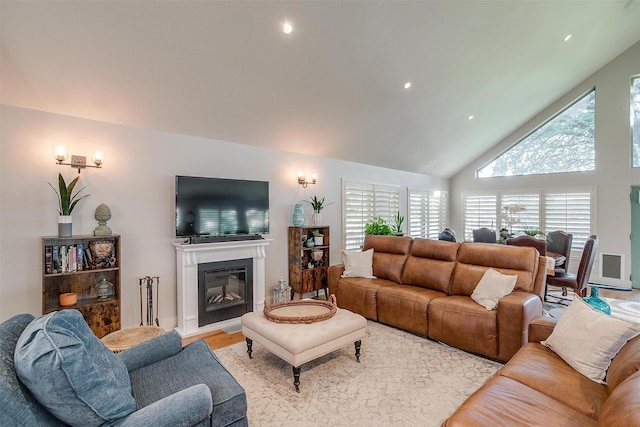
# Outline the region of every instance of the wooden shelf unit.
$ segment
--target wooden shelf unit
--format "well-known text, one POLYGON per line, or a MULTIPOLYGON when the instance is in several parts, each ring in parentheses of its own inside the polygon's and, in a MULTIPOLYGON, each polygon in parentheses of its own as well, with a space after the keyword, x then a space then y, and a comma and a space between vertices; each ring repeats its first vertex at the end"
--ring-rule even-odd
POLYGON ((292 300, 297 292, 301 300, 304 293, 316 291, 316 295, 320 289, 324 289, 325 296, 328 300, 328 268, 330 264, 330 228, 327 226, 310 226, 298 227, 290 226, 288 232, 288 242, 289 284, 292 288, 291 295, 292 300), (318 230, 323 236, 323 244, 319 246, 309 247, 304 246, 303 240, 303 236, 307 236, 307 239, 313 239, 313 230, 318 230), (314 251, 322 251, 323 255, 320 262, 314 262, 313 257, 314 251))
POLYGON ((55 311, 69 308, 76 309, 81 312, 84 318, 97 337, 101 338, 110 333, 119 330, 121 326, 121 271, 120 235, 102 236, 80 235, 70 237, 63 237, 51 236, 42 238, 42 313, 46 314, 55 311), (47 260, 46 250, 48 246, 55 247, 81 245, 85 248, 89 247, 92 242, 112 242, 114 246, 112 253, 115 258, 115 265, 108 267, 87 268, 83 266, 82 270, 60 273, 61 272, 47 273, 47 260), (104 278, 113 284, 113 293, 109 299, 99 300, 94 286, 104 278), (74 292, 78 295, 78 302, 71 306, 59 306, 59 294, 74 292))

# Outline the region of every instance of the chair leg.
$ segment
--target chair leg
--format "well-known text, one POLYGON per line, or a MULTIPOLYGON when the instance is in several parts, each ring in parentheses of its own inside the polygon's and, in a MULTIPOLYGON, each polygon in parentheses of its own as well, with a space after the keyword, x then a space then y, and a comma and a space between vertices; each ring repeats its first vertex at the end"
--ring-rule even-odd
POLYGON ((567 288, 566 287, 562 287, 562 296, 566 296, 568 295, 567 290, 567 288))

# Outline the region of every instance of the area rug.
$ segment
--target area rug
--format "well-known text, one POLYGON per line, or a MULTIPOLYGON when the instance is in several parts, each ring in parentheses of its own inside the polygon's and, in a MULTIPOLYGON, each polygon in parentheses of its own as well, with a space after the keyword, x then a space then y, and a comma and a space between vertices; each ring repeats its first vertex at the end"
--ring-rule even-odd
POLYGON ((302 366, 300 393, 294 392, 292 367, 257 343, 253 344, 253 359, 248 358, 245 342, 214 351, 221 361, 247 392, 249 424, 255 426, 350 426, 358 425, 375 426, 438 426, 474 391, 496 372, 501 364, 369 320, 366 335, 362 340, 360 363, 355 361, 354 346, 350 345, 302 366))
MULTIPOLYGON (((640 302, 616 299, 606 297, 602 297, 602 299, 608 302, 611 308, 611 316, 635 323, 640 323, 640 302)), ((567 304, 554 303, 550 302, 543 302, 543 314, 548 316, 551 309, 560 307, 566 309, 567 304)))

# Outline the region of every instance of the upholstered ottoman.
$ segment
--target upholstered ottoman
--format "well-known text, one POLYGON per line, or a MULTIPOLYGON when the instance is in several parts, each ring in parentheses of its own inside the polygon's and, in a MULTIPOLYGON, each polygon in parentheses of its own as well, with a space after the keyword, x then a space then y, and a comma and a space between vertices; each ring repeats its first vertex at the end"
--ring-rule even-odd
POLYGON ((278 323, 268 320, 262 312, 252 312, 244 314, 241 319, 242 331, 246 338, 248 355, 251 359, 253 341, 258 342, 283 360, 292 365, 296 391, 299 392, 301 365, 338 349, 350 343, 354 342, 356 359, 359 363, 361 340, 366 334, 366 319, 359 315, 343 309, 338 308, 335 315, 327 320, 311 323, 278 323))

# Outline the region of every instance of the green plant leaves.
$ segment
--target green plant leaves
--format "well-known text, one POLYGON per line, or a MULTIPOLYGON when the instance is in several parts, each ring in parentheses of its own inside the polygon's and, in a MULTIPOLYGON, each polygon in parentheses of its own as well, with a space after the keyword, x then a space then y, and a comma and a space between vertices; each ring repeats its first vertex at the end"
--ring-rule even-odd
POLYGON ((58 191, 49 182, 49 184, 57 195, 59 202, 59 206, 58 210, 60 215, 70 215, 77 203, 84 198, 89 196, 88 194, 78 197, 81 192, 86 188, 86 186, 82 188, 73 195, 73 191, 79 180, 79 176, 75 178, 67 185, 61 173, 59 173, 58 182, 58 191))

